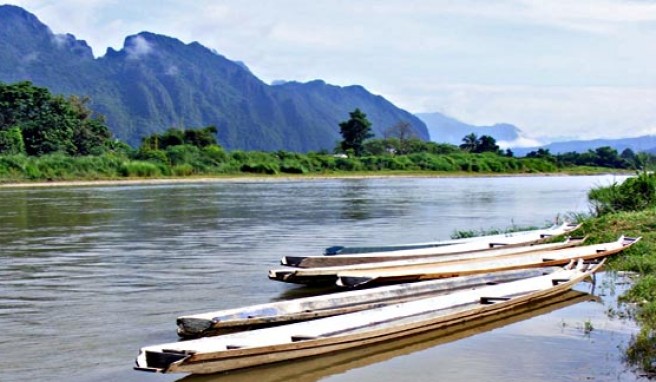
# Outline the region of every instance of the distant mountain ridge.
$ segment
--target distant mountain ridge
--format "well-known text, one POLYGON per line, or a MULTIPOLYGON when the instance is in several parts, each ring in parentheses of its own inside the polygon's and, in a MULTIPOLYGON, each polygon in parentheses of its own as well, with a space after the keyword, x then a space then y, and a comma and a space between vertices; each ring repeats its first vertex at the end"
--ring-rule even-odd
POLYGON ((581 153, 601 147, 608 146, 613 148, 620 152, 628 148, 635 152, 647 152, 656 153, 656 136, 652 135, 630 138, 610 139, 576 140, 559 142, 555 142, 542 146, 533 147, 513 148, 514 153, 519 156, 523 156, 532 151, 536 151, 540 148, 547 149, 553 154, 560 154, 568 152, 577 152, 581 153))
POLYGON ((96 59, 87 43, 69 34, 56 35, 34 15, 19 7, 6 5, 0 7, 0 81, 11 83, 27 79, 56 93, 87 95, 92 99, 91 108, 107 117, 108 125, 115 135, 133 145, 138 145, 142 137, 172 127, 188 127, 217 126, 219 142, 229 149, 306 151, 325 149, 331 150, 340 139, 338 123, 349 118, 348 113, 358 107, 366 113, 377 136, 382 136, 386 129, 401 121, 409 122, 419 137, 428 141, 429 135, 425 124, 412 114, 395 106, 383 97, 371 94, 361 86, 338 87, 318 80, 306 83, 286 82, 271 87, 252 74, 244 63, 229 60, 196 42, 185 44, 175 38, 144 32, 127 37, 121 50, 108 49, 104 56, 96 59))
POLYGON ((477 136, 486 135, 491 136, 506 146, 525 139, 521 130, 517 127, 513 125, 505 123, 500 123, 490 126, 477 126, 466 123, 440 113, 435 112, 433 113, 416 113, 415 115, 421 119, 426 124, 432 141, 443 143, 448 143, 457 145, 461 144, 464 136, 474 132, 477 136))

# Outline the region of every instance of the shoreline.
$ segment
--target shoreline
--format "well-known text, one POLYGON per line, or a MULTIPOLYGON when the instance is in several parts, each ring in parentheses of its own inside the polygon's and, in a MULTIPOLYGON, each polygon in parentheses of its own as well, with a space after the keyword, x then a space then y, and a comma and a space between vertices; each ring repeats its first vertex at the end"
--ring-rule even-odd
POLYGON ((0 190, 7 189, 74 187, 119 186, 160 185, 177 184, 240 183, 257 183, 303 181, 310 181, 336 179, 352 180, 363 179, 426 178, 480 178, 513 177, 543 177, 621 175, 630 175, 631 172, 616 172, 582 173, 561 172, 553 173, 467 173, 463 172, 451 173, 392 173, 376 174, 372 173, 336 174, 288 175, 259 175, 255 174, 243 175, 184 177, 158 178, 99 179, 95 180, 66 180, 23 182, 14 182, 0 183, 0 190))

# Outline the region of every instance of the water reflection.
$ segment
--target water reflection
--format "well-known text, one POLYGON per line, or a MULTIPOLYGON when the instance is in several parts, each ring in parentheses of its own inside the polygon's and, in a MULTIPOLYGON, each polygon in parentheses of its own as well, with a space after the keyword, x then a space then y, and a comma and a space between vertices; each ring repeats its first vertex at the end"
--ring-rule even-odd
MULTIPOLYGON (((182 378, 180 382, 248 382, 252 381, 265 382, 313 382, 332 375, 342 373, 346 371, 386 361, 393 358, 414 353, 443 344, 493 330, 508 325, 586 301, 599 300, 594 296, 580 291, 570 291, 565 294, 544 300, 492 317, 469 321, 465 324, 454 325, 445 329, 409 337, 394 341, 341 352, 335 354, 281 363, 280 364, 209 376, 190 376, 182 378)), ((462 354, 462 361, 466 359, 468 355, 462 354)), ((521 380, 522 376, 518 375, 516 380, 521 380)), ((452 362, 458 362, 457 358, 452 362)))
MULTIPOLYGON (((268 281, 267 269, 278 267, 280 256, 318 254, 331 245, 377 245, 445 239, 456 229, 507 227, 513 223, 535 225, 562 212, 586 209, 585 195, 591 185, 613 181, 608 177, 525 178, 320 180, 316 181, 64 188, 46 189, 0 189, 0 378, 4 382, 40 380, 61 381, 170 381, 177 376, 141 374, 130 370, 137 350, 144 345, 176 341, 175 318, 179 316, 328 292, 268 281), (492 193, 481 197, 463 198, 467 194, 492 193)), ((531 349, 536 357, 550 357, 548 349, 531 349)), ((365 380, 399 380, 385 373, 365 380)), ((448 367, 455 354, 439 354, 448 367)), ((495 374, 496 370, 471 376, 475 379, 495 374)), ((432 376, 414 375, 416 380, 435 380, 432 376)))

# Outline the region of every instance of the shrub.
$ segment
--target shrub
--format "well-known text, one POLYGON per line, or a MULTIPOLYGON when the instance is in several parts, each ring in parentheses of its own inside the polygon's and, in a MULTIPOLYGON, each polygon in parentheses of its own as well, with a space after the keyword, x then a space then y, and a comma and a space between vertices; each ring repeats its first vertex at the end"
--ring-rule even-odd
POLYGON ((278 173, 279 169, 277 164, 269 163, 257 163, 253 164, 247 163, 241 165, 240 170, 242 172, 250 173, 267 174, 272 175, 278 173))
POLYGON ((154 177, 162 175, 162 172, 160 167, 153 163, 141 161, 132 161, 128 162, 124 162, 121 166, 119 170, 120 175, 127 177, 154 177))
POLYGON ((588 193, 588 197, 597 215, 603 215, 609 213, 621 211, 637 211, 656 206, 656 174, 644 172, 633 178, 628 179, 621 184, 615 183, 608 186, 594 188, 588 193))

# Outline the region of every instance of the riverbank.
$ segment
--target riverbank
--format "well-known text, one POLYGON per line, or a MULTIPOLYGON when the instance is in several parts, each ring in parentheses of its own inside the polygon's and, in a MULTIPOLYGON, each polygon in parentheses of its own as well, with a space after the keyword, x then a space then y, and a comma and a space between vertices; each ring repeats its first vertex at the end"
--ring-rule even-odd
POLYGON ((642 237, 641 241, 619 255, 611 257, 608 266, 611 270, 633 272, 638 275, 628 292, 618 297, 619 310, 607 312, 611 316, 622 318, 630 317, 636 320, 640 327, 640 332, 632 340, 625 352, 626 361, 630 365, 643 372, 651 378, 656 376, 656 175, 644 173, 621 184, 596 188, 590 191, 589 197, 599 216, 583 219, 583 225, 575 234, 587 235, 590 243, 597 243, 616 239, 621 235, 633 237, 642 237))
POLYGON ((309 174, 283 174, 273 175, 251 174, 231 174, 212 176, 201 176, 146 178, 79 179, 67 180, 33 181, 13 181, 0 179, 0 189, 19 188, 68 187, 78 187, 148 185, 183 184, 228 183, 301 181, 331 179, 377 179, 400 178, 439 178, 492 177, 522 177, 577 176, 620 175, 633 175, 634 171, 599 169, 592 171, 588 169, 584 171, 568 171, 539 173, 535 172, 529 173, 440 172, 424 171, 415 172, 399 171, 364 172, 309 174))

